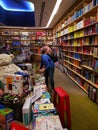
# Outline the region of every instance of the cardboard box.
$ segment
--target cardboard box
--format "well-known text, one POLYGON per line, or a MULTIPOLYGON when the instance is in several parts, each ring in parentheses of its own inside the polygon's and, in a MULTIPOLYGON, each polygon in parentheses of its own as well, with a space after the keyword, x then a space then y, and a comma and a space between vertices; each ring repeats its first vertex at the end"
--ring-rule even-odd
POLYGON ((14 113, 12 109, 8 108, 3 108, 5 109, 0 109, 0 129, 3 130, 10 130, 10 123, 13 121, 14 117, 14 113))
POLYGON ((4 76, 4 85, 5 83, 4 92, 7 93, 16 94, 20 94, 20 96, 23 92, 23 77, 21 75, 11 74, 7 74, 5 75, 4 76))

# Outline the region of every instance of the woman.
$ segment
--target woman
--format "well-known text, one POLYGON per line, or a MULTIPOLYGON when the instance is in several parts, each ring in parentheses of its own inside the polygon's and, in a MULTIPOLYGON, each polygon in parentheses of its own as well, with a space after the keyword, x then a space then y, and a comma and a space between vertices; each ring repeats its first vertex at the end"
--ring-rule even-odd
POLYGON ((51 55, 52 51, 50 48, 51 47, 46 46, 48 47, 46 47, 42 50, 41 63, 41 67, 39 68, 43 68, 44 66, 45 69, 44 74, 45 78, 45 82, 48 87, 48 77, 50 80, 51 90, 54 90, 54 71, 55 65, 53 61, 49 55, 51 55))

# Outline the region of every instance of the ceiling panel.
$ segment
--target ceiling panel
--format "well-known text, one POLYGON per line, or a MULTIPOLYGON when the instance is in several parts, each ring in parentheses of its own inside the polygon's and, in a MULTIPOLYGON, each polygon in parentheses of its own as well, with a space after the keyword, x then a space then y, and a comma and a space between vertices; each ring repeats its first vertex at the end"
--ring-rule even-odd
MULTIPOLYGON (((56 1, 57 0, 28 0, 34 3, 35 5, 35 21, 36 27, 40 27, 38 26, 45 27, 47 24, 49 19, 55 5, 56 1), (44 9, 42 15, 41 13, 42 3, 45 2, 45 4, 44 9), (41 15, 41 19, 40 17, 41 15)), ((62 2, 58 11, 51 23, 49 27, 51 28, 63 17, 65 13, 76 1, 77 0, 62 0, 62 2)))
POLYGON ((69 8, 74 4, 76 0, 62 0, 62 2, 58 11, 51 23, 50 27, 53 27, 64 15, 69 8))

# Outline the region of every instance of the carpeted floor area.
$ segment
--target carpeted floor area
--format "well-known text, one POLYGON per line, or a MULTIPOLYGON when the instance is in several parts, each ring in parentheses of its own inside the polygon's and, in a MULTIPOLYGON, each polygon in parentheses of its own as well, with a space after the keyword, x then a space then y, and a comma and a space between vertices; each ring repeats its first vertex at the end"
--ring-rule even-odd
POLYGON ((70 130, 98 130, 98 105, 90 100, 85 92, 79 88, 76 84, 63 73, 57 68, 55 70, 55 77, 54 75, 55 81, 55 87, 60 86, 64 88, 67 93, 69 93, 70 99, 71 115, 72 125, 72 129, 70 130))

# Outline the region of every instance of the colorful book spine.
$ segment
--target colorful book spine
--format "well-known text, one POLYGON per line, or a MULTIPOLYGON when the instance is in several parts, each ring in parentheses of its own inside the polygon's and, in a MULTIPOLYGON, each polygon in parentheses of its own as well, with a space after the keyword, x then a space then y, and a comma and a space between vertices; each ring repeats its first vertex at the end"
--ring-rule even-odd
POLYGON ((98 4, 98 0, 92 0, 93 4, 93 6, 96 6, 98 4))
POLYGON ((97 73, 98 71, 98 59, 95 59, 94 64, 94 69, 97 73))
POLYGON ((89 86, 88 89, 88 97, 93 101, 98 104, 98 89, 95 88, 91 86, 89 86))

